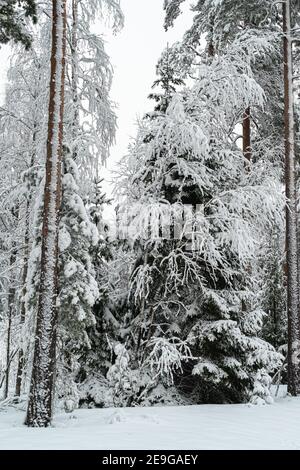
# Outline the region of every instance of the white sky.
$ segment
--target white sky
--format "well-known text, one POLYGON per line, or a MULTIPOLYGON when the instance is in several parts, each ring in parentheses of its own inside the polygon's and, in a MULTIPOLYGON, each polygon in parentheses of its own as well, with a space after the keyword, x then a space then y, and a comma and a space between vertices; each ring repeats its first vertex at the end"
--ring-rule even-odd
MULTIPOLYGON (((163 27, 164 19, 163 0, 120 0, 125 17, 125 28, 116 36, 107 35, 107 50, 110 56, 115 72, 111 98, 118 104, 118 128, 116 145, 111 149, 111 157, 107 165, 107 169, 102 169, 105 180, 110 180, 110 171, 126 153, 130 137, 134 136, 136 132, 135 124, 138 116, 142 116, 147 111, 153 109, 154 103, 146 99, 151 91, 151 87, 156 77, 156 64, 167 43, 171 44, 180 39, 190 24, 192 17, 190 11, 186 8, 183 14, 178 19, 174 27, 166 33, 163 27)), ((110 191, 109 185, 105 185, 105 190, 110 191)))
MULTIPOLYGON (((138 116, 153 108, 153 103, 146 98, 151 91, 151 87, 155 78, 155 69, 157 61, 168 42, 171 44, 181 38, 191 21, 191 14, 187 8, 175 24, 175 27, 166 33, 163 27, 164 17, 163 0, 120 0, 125 17, 125 28, 115 36, 107 32, 106 28, 99 30, 99 34, 103 34, 107 42, 106 49, 110 56, 115 72, 111 97, 118 105, 118 124, 117 141, 111 152, 111 157, 107 165, 107 169, 102 169, 103 176, 108 183, 110 179, 110 171, 126 153, 130 137, 135 135, 135 124, 138 116)), ((3 99, 7 60, 9 48, 5 46, 0 49, 0 103, 3 99)), ((110 194, 110 185, 105 183, 105 190, 110 194)))

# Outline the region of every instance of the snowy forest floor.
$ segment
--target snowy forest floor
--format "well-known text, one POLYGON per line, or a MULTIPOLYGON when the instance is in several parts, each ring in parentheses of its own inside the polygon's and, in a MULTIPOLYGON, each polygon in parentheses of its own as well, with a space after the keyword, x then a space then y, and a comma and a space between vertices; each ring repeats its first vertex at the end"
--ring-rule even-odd
POLYGON ((108 450, 139 450, 175 450, 248 449, 300 449, 300 399, 287 397, 278 399, 274 405, 259 406, 239 405, 210 405, 179 407, 158 407, 150 408, 77 410, 72 415, 57 413, 52 429, 29 429, 22 425, 24 418, 24 411, 9 407, 0 411, 0 449, 5 450, 108 450))

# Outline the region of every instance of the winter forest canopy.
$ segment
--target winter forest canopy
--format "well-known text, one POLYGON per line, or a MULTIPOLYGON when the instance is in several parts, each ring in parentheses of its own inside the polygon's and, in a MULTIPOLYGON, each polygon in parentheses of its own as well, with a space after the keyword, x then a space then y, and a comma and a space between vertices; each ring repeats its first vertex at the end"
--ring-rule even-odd
POLYGON ((95 30, 95 23, 104 25, 117 35, 126 21, 121 0, 0 0, 0 45, 9 44, 10 54, 5 95, 0 111, 0 401, 27 403, 26 424, 31 427, 48 427, 58 405, 70 412, 77 408, 97 408, 172 405, 245 403, 272 404, 271 385, 287 384, 290 395, 300 396, 299 213, 300 101, 300 0, 286 0, 280 3, 269 0, 161 0, 161 13, 166 31, 174 27, 184 8, 189 8, 193 20, 180 40, 167 46, 157 59, 156 79, 148 93, 152 108, 141 117, 125 156, 120 155, 115 168, 113 198, 106 196, 101 170, 110 157, 118 126, 118 108, 111 95, 114 72, 103 36, 95 30), (106 220, 108 206, 115 217, 106 220))

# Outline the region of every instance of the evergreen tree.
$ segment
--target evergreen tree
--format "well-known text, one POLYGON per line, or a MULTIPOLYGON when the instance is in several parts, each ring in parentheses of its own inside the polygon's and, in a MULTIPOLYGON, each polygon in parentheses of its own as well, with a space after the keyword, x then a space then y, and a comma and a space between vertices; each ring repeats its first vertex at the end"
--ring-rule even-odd
POLYGON ((137 354, 136 363, 140 369, 153 360, 152 368, 158 367, 156 378, 163 376, 162 383, 174 380, 181 393, 198 402, 243 401, 249 399, 254 390, 259 391, 257 381, 261 381, 260 396, 254 399, 270 400, 268 389, 271 380, 266 378, 280 363, 280 357, 270 345, 259 338, 263 315, 256 293, 256 279, 249 271, 249 265, 255 267, 255 247, 268 224, 278 212, 278 189, 272 190, 269 183, 278 177, 270 165, 253 164, 251 170, 245 172, 242 154, 233 137, 239 117, 249 100, 256 106, 263 106, 263 91, 254 79, 250 63, 238 60, 238 41, 234 50, 215 58, 200 68, 199 78, 193 88, 174 95, 165 113, 145 122, 140 133, 135 175, 127 186, 131 188, 126 205, 139 202, 137 213, 132 217, 136 236, 144 240, 131 279, 131 296, 133 304, 133 321, 137 354), (175 225, 185 214, 185 224, 181 233, 167 242, 163 234, 166 212, 171 208, 175 225), (260 220, 254 216, 259 206, 260 220), (194 211, 199 206, 203 207, 201 211, 194 211))
POLYGON ((293 396, 297 396, 300 392, 300 326, 299 303, 299 292, 297 238, 297 204, 296 181, 295 138, 295 128, 293 86, 293 41, 292 18, 292 1, 286 0, 283 4, 283 34, 284 56, 284 119, 285 141, 285 185, 287 202, 286 207, 286 244, 287 298, 288 336, 288 390, 293 396))
POLYGON ((61 172, 63 133, 64 105, 65 72, 66 36, 66 0, 52 0, 52 40, 48 129, 45 187, 44 194, 40 281, 40 286, 35 336, 35 345, 30 393, 26 421, 27 425, 33 427, 47 427, 51 423, 53 412, 53 404, 56 364, 58 269, 58 236, 59 214, 61 203, 61 172))
POLYGON ((99 236, 97 228, 90 220, 85 206, 80 195, 79 184, 79 175, 76 165, 72 159, 65 155, 64 160, 64 173, 62 181, 63 189, 63 200, 60 223, 59 246, 59 315, 60 351, 62 362, 61 378, 64 389, 60 391, 70 405, 72 398, 75 403, 76 390, 74 382, 76 374, 76 359, 83 345, 90 348, 90 342, 87 335, 87 328, 92 326, 95 322, 93 311, 93 307, 99 296, 98 286, 95 277, 94 266, 89 252, 92 247, 97 245, 99 236))
MULTIPOLYGON (((243 140, 245 157, 251 157, 251 149, 254 148, 255 158, 262 158, 268 151, 268 158, 276 162, 282 162, 283 136, 283 85, 281 64, 283 59, 282 50, 280 39, 281 29, 280 11, 268 0, 251 0, 247 2, 224 0, 217 2, 209 0, 199 0, 190 8, 194 13, 193 23, 191 28, 187 30, 181 43, 174 46, 174 61, 183 73, 187 74, 193 67, 194 62, 207 60, 207 56, 211 56, 210 47, 217 54, 221 54, 230 48, 234 56, 235 51, 239 54, 243 51, 245 60, 250 60, 253 76, 264 91, 265 95, 264 107, 251 106, 251 102, 247 102, 247 108, 241 116, 241 124, 243 124, 243 140), (204 35, 206 39, 206 46, 204 54, 201 39, 204 35), (239 48, 235 49, 238 44, 239 48)), ((165 29, 171 28, 180 13, 180 5, 186 0, 165 0, 165 29)))
MULTIPOLYGON (((119 333, 120 324, 115 316, 115 311, 112 275, 113 251, 113 245, 109 238, 109 228, 103 216, 103 211, 106 205, 110 203, 103 192, 101 187, 102 181, 96 179, 90 190, 86 195, 86 204, 91 222, 97 229, 98 233, 98 238, 97 243, 90 247, 89 253, 94 270, 94 277, 98 291, 94 303, 92 307, 93 321, 86 330, 89 344, 81 348, 80 352, 78 373, 76 379, 80 395, 80 400, 81 404, 85 404, 99 406, 104 406, 108 404, 107 398, 108 390, 108 385, 106 379, 107 372, 112 362, 112 344, 115 339, 115 335, 119 333)), ((114 260, 116 264, 120 260, 114 260)))
MULTIPOLYGON (((65 149, 62 206, 60 228, 60 306, 59 310, 61 366, 60 371, 61 395, 65 397, 65 404, 69 409, 78 404, 78 385, 83 379, 83 369, 89 370, 84 358, 100 353, 93 350, 96 346, 91 337, 95 338, 94 332, 103 321, 100 317, 99 306, 106 291, 106 276, 100 279, 99 271, 104 260, 102 243, 105 235, 101 213, 104 202, 96 187, 96 199, 91 200, 90 181, 98 175, 100 163, 106 160, 115 137, 116 119, 114 108, 109 97, 113 74, 109 59, 105 51, 103 39, 91 32, 91 26, 97 14, 104 14, 106 6, 109 10, 112 27, 116 30, 122 25, 123 17, 118 2, 105 1, 81 2, 73 0, 69 13, 70 33, 70 52, 67 67, 71 80, 66 87, 66 102, 67 112, 65 122, 65 149)), ((89 365, 91 370, 93 359, 89 365)))
POLYGON ((35 24, 37 20, 36 4, 35 0, 0 0, 0 43, 7 43, 11 40, 22 43, 27 50, 30 46, 32 40, 31 35, 26 26, 26 18, 30 18, 35 24))
POLYGON ((287 326, 286 303, 286 280, 284 267, 285 261, 285 241, 281 227, 273 227, 267 234, 266 240, 262 245, 262 253, 261 258, 263 274, 262 299, 263 308, 266 313, 263 328, 263 337, 278 350, 283 347, 286 348, 287 340, 287 326))
MULTIPOLYGON (((62 202, 59 220, 59 239, 58 250, 59 254, 58 297, 57 303, 58 315, 58 343, 57 390, 59 398, 64 398, 66 409, 69 410, 78 405, 77 376, 81 366, 79 360, 90 346, 90 340, 87 332, 95 322, 94 307, 98 300, 100 287, 106 283, 105 279, 97 285, 95 267, 93 257, 102 242, 96 224, 89 213, 90 200, 87 194, 90 185, 89 181, 98 171, 99 162, 107 158, 110 146, 114 139, 116 117, 109 96, 112 77, 112 71, 102 38, 95 35, 90 31, 95 15, 102 12, 105 5, 110 6, 114 29, 121 25, 122 15, 117 2, 78 2, 74 0, 67 11, 69 24, 66 57, 67 79, 65 85, 65 103, 62 191, 62 202)), ((27 329, 32 337, 32 322, 35 318, 38 305, 38 293, 40 289, 40 282, 43 204, 43 181, 44 171, 42 160, 40 170, 36 183, 36 194, 32 199, 32 235, 33 241, 30 251, 26 284, 27 329)), ((48 47, 50 31, 48 18, 42 26, 41 39, 37 38, 27 60, 34 72, 35 63, 39 64, 42 74, 47 77, 49 56, 48 47)), ((39 111, 43 112, 47 99, 46 87, 44 83, 44 94, 39 99, 39 111)), ((37 136, 45 136, 44 120, 39 118, 37 128, 37 136)), ((32 365, 32 345, 30 341, 27 345, 26 360, 32 365)), ((39 152, 43 155, 43 149, 38 145, 39 152)))

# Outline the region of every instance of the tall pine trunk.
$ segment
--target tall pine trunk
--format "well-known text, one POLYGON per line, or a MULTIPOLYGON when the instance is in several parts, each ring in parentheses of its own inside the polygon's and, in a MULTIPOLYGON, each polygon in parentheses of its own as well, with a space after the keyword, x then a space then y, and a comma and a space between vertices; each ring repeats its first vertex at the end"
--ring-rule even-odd
MULTIPOLYGON (((245 160, 245 165, 246 171, 249 171, 252 157, 251 138, 251 111, 250 104, 246 109, 243 116, 243 152, 245 160)), ((249 13, 246 7, 246 13, 243 26, 246 31, 247 27, 250 23, 250 17, 249 13)))
POLYGON ((52 16, 52 39, 50 89, 47 150, 42 236, 40 287, 37 315, 34 353, 31 383, 27 413, 26 424, 33 427, 47 427, 51 422, 53 411, 54 391, 56 367, 57 317, 58 261, 58 237, 59 215, 61 203, 61 177, 63 130, 65 69, 66 41, 66 0, 52 0, 53 9, 52 16))
POLYGON ((300 339, 298 275, 297 238, 297 205, 296 198, 295 167, 295 146, 294 137, 295 133, 293 93, 293 70, 291 24, 291 0, 286 0, 283 4, 283 21, 284 43, 284 80, 285 102, 284 123, 285 121, 285 177, 287 202, 286 213, 286 223, 287 277, 287 303, 288 325, 288 392, 295 397, 300 391, 300 339))
MULTIPOLYGON (((248 172, 250 171, 250 165, 252 157, 251 140, 251 109, 249 106, 245 111, 244 115, 243 116, 243 150, 245 171, 248 172)), ((247 307, 246 302, 243 298, 242 303, 242 312, 247 312, 247 307)), ((251 271, 251 267, 250 263, 247 267, 247 271, 250 275, 251 271)))
POLYGON ((72 147, 72 156, 75 162, 77 158, 78 149, 76 143, 78 135, 79 118, 78 99, 78 56, 77 52, 78 46, 78 0, 72 0, 72 23, 71 46, 71 55, 72 77, 72 85, 71 83, 72 97, 73 112, 72 121, 72 140, 73 138, 72 147))

